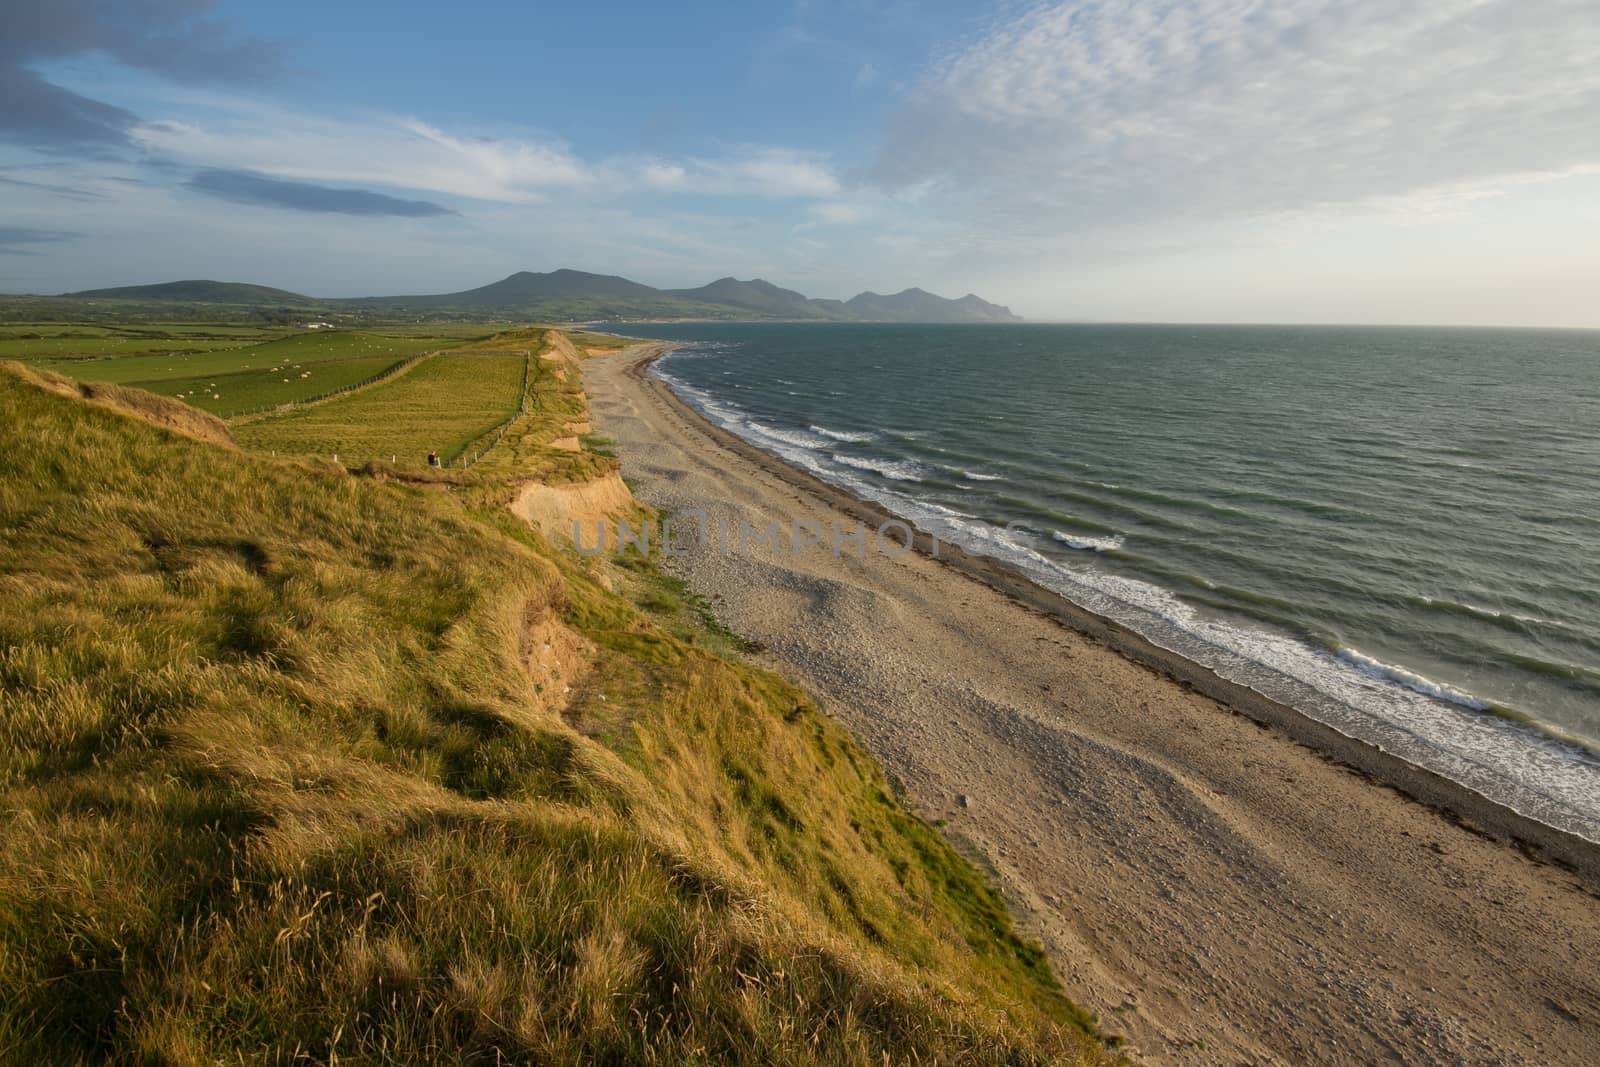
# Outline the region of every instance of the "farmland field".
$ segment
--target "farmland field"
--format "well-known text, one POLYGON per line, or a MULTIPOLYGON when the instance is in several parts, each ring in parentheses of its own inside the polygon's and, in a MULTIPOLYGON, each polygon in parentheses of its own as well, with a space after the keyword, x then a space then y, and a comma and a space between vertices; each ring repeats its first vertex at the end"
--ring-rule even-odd
POLYGON ((118 358, 224 350, 237 350, 256 342, 251 338, 165 337, 141 337, 121 335, 86 335, 76 334, 42 337, 38 338, 0 335, 0 358, 32 360, 54 359, 62 362, 99 363, 118 358))
POLYGON ((350 331, 337 331, 322 333, 302 333, 262 343, 244 345, 228 342, 233 346, 224 350, 170 354, 133 355, 97 360, 70 359, 38 360, 35 365, 81 380, 135 385, 155 389, 151 383, 214 376, 246 371, 299 370, 313 363, 341 360, 386 357, 397 359, 451 344, 436 337, 394 337, 350 331))
POLYGON ((141 388, 178 398, 193 406, 226 418, 325 395, 365 381, 399 365, 405 360, 392 356, 380 356, 373 358, 325 361, 267 369, 140 383, 141 388))
POLYGON ((236 425, 235 438, 246 448, 319 456, 337 456, 348 465, 397 456, 402 466, 422 466, 430 448, 447 461, 516 412, 520 402, 526 357, 520 353, 460 354, 433 355, 387 383, 315 406, 236 425))

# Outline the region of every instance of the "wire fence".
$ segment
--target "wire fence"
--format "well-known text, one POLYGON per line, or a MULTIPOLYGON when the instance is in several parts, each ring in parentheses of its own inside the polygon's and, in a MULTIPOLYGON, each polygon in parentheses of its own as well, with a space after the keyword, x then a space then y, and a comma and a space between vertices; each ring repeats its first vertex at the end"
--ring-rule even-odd
POLYGON ((438 354, 438 351, 429 351, 408 358, 360 381, 346 385, 334 390, 298 400, 281 402, 233 411, 219 417, 230 420, 254 415, 287 411, 324 401, 377 384, 405 372, 423 360, 438 354))
MULTIPOLYGON (((440 460, 439 467, 466 469, 492 451, 516 422, 527 414, 530 384, 534 355, 532 349, 523 351, 524 364, 516 411, 494 427, 470 441, 453 457, 440 460)), ((271 412, 286 411, 323 401, 374 385, 399 375, 423 360, 439 354, 437 350, 418 354, 361 381, 312 397, 297 401, 268 405, 234 412, 222 417, 232 419, 271 412)), ((338 454, 331 456, 335 463, 339 462, 338 454)), ((393 456, 391 461, 398 462, 398 456, 393 456)))
POLYGON ((470 467, 495 448, 514 424, 527 413, 529 384, 534 356, 532 350, 524 351, 524 366, 517 411, 495 427, 467 444, 458 455, 456 465, 463 469, 470 467), (480 448, 473 448, 486 441, 480 448), (469 459, 468 450, 472 453, 469 459))

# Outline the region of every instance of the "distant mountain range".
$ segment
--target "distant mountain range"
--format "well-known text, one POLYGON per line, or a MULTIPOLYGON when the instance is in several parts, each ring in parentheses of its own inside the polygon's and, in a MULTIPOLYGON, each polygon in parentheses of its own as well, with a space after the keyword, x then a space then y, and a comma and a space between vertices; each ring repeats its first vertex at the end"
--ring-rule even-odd
POLYGON ((198 280, 63 293, 62 299, 245 305, 357 311, 402 315, 452 315, 487 314, 562 321, 667 318, 740 320, 747 319, 941 323, 1022 321, 1008 309, 970 294, 953 301, 915 288, 887 296, 865 291, 847 301, 815 299, 760 279, 743 281, 728 276, 696 289, 661 290, 615 276, 564 269, 546 273, 520 272, 480 288, 450 294, 348 298, 317 298, 265 286, 198 280))

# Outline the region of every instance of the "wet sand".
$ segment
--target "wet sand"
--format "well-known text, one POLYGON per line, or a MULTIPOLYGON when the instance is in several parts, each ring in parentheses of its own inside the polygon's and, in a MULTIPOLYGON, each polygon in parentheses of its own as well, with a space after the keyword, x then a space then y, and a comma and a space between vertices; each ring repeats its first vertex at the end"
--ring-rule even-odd
POLYGON ((598 432, 616 441, 626 477, 642 501, 681 514, 700 507, 722 528, 817 522, 826 542, 800 551, 720 551, 716 540, 671 563, 729 626, 765 648, 757 657, 803 684, 880 759, 914 806, 995 873, 1022 922, 1045 946, 1070 992, 1150 1063, 1594 1063, 1600 1043, 1600 907, 1593 848, 1524 821, 1460 789, 1329 731, 1054 597, 1000 567, 944 547, 942 562, 913 551, 890 559, 872 546, 881 510, 822 484, 709 425, 638 370, 655 345, 587 362, 584 377, 598 432), (825 531, 867 522, 867 551, 831 551, 825 531))

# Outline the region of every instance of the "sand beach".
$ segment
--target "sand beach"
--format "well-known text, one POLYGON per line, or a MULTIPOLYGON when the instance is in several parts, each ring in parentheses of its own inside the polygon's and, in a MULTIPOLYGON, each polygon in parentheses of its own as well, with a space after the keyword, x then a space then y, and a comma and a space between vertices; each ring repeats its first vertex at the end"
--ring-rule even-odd
POLYGON ((727 625, 760 648, 752 656, 802 683, 884 763, 914 807, 993 872, 1025 927, 1043 943, 1072 995, 1151 1063, 1226 1064, 1424 1062, 1482 1064, 1590 1064, 1600 1043, 1600 887, 1591 846, 1524 821, 1447 782, 1411 769, 1188 664, 978 558, 879 551, 873 534, 885 515, 711 426, 642 371, 661 346, 643 346, 584 365, 595 431, 613 440, 636 497, 680 517, 702 509, 712 529, 816 524, 821 544, 726 551, 712 538, 670 562, 727 625), (849 539, 835 552, 826 531, 855 529, 865 524, 865 552, 849 539))

